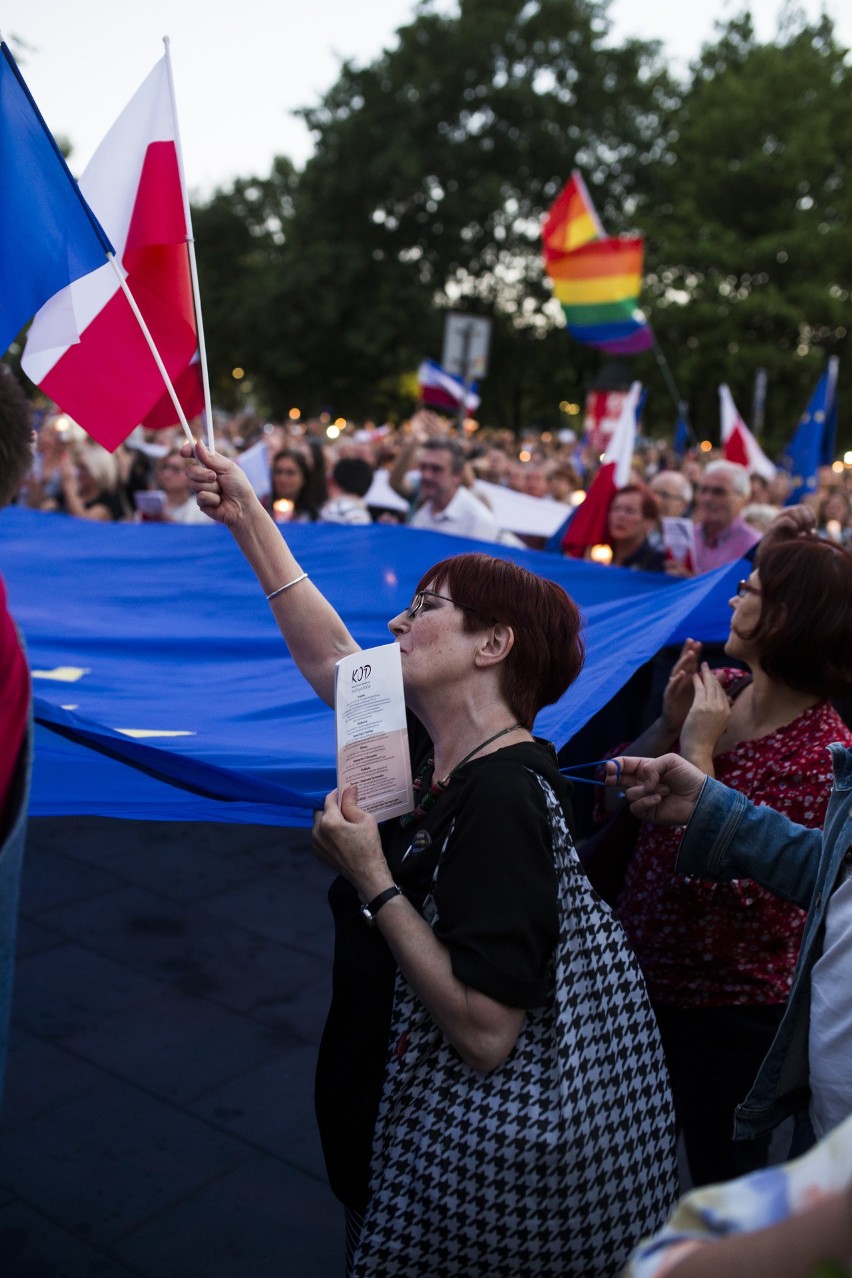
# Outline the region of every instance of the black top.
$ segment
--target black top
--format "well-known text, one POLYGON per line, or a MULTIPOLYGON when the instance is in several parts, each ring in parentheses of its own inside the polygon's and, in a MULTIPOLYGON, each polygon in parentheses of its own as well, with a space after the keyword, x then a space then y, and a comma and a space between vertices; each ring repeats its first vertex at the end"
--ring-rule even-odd
POLYGON ((84 509, 88 510, 97 505, 102 505, 106 507, 113 521, 119 521, 128 513, 125 507, 119 492, 115 490, 100 490, 96 496, 83 503, 84 509))
MULTIPOLYGON (((434 895, 437 914, 433 932, 450 951, 453 972, 463 983, 513 1008, 533 1008, 546 1002, 548 964, 557 939, 558 913, 550 829, 541 788, 532 772, 545 776, 561 800, 570 820, 570 784, 560 776, 552 745, 536 741, 506 747, 457 769, 443 795, 417 824, 404 829, 396 818, 381 824, 382 847, 395 880, 418 910, 428 894, 442 845, 448 841, 434 895), (426 834, 431 841, 419 851, 426 834)), ((379 930, 366 927, 353 886, 338 876, 328 893, 336 927, 332 1001, 320 1049, 316 1086, 316 1109, 329 1178, 334 1193, 348 1206, 362 1212, 366 1205, 371 1141, 384 1076, 396 964, 379 930)), ((409 740, 415 773, 432 748, 421 723, 409 714, 409 740)))
POLYGON ((641 545, 618 566, 630 569, 654 572, 663 572, 665 568, 665 554, 664 550, 653 545, 649 540, 645 540, 641 545))

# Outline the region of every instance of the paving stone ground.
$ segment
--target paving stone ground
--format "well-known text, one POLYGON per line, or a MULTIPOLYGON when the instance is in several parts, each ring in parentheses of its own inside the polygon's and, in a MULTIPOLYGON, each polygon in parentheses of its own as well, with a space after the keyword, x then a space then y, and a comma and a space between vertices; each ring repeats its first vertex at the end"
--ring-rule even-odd
POLYGON ((40 818, 31 821, 24 867, 12 1036, 0 1126, 0 1276, 19 1278, 341 1278, 343 1245, 341 1213, 326 1184, 312 1108, 314 1062, 330 988, 331 926, 325 895, 330 873, 312 859, 307 832, 229 825, 40 818))

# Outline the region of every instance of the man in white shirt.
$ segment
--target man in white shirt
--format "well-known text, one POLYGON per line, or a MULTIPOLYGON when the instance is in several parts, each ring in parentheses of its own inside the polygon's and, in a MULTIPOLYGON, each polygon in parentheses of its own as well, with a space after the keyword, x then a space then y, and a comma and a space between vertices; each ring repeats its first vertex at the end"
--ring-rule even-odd
POLYGON ((411 526, 491 542, 499 540, 500 530, 490 511, 462 485, 462 475, 465 463, 464 453, 459 443, 451 439, 429 438, 421 444, 420 480, 417 506, 409 521, 411 526))

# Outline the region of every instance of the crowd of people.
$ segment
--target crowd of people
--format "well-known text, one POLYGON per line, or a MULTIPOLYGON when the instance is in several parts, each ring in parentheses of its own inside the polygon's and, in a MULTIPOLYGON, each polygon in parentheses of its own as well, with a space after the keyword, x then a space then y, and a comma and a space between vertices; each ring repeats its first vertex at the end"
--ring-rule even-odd
MULTIPOLYGON (((215 416, 216 450, 231 458, 254 457, 254 488, 277 522, 400 523, 487 541, 543 549, 550 538, 530 531, 527 519, 512 527, 514 509, 546 511, 554 529, 583 501, 600 465, 601 451, 568 431, 522 434, 483 430, 458 435, 451 421, 426 408, 399 427, 349 423, 334 427, 332 440, 322 419, 267 424, 246 416, 215 416), (517 494, 531 504, 506 510, 501 493, 517 494)), ((596 559, 619 566, 684 575, 706 571, 739 557, 755 544, 789 496, 791 480, 783 469, 770 481, 722 459, 720 449, 695 450, 680 458, 665 445, 641 439, 635 451, 631 481, 613 503, 604 545, 594 548, 596 559), (665 520, 687 525, 689 548, 681 555, 667 543, 665 520)), ((180 431, 137 432, 112 455, 92 442, 73 422, 58 414, 46 417, 39 429, 35 462, 18 498, 22 504, 91 519, 209 523, 196 504, 175 455, 184 441, 180 431)), ((806 499, 815 511, 820 535, 843 545, 852 544, 852 469, 839 462, 821 469, 816 488, 806 499)))
MULTIPOLYGON (((331 793, 314 821, 314 848, 336 873, 329 895, 335 926, 334 989, 317 1071, 317 1113, 331 1185, 346 1210, 347 1275, 540 1275, 654 1278, 749 1272, 807 1277, 816 1261, 852 1261, 852 1011, 847 982, 852 953, 852 733, 830 703, 852 695, 852 485, 847 467, 825 467, 807 504, 785 509, 790 479, 762 480, 711 451, 678 459, 664 447, 639 442, 631 480, 609 504, 605 563, 684 577, 751 555, 751 566, 732 598, 726 666, 712 671, 689 639, 672 668, 658 717, 604 771, 616 807, 644 820, 611 908, 593 887, 572 840, 571 792, 552 747, 532 735, 537 711, 562 697, 583 666, 579 611, 561 587, 508 561, 473 552, 441 561, 423 575, 411 603, 388 623, 401 654, 415 800, 411 812, 379 824, 359 806, 357 788, 331 793), (796 1121, 790 1153, 811 1149, 804 1162, 766 1171, 770 1134, 788 1117, 796 1121), (677 1207, 676 1134, 682 1133, 696 1197, 677 1207), (686 553, 679 553, 668 532, 687 526, 686 553)), ((216 421, 216 451, 164 434, 134 437, 112 457, 58 418, 41 424, 35 462, 17 490, 19 503, 85 518, 219 523, 230 530, 256 575, 293 659, 318 697, 333 704, 335 662, 358 650, 344 623, 302 570, 285 541, 287 523, 387 521, 543 550, 545 539, 506 526, 495 488, 569 512, 583 503, 601 456, 572 437, 457 434, 427 409, 400 429, 345 426, 330 440, 323 423, 262 424, 239 418, 216 421)))

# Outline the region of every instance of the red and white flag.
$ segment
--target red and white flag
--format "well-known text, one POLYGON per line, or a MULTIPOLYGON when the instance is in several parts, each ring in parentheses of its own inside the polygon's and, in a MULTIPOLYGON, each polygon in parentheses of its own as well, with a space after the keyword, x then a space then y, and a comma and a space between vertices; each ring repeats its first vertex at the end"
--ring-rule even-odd
MULTIPOLYGON (((103 139, 78 184, 116 249, 116 261, 143 316, 189 420, 203 410, 203 397, 188 250, 186 204, 178 154, 178 133, 169 80, 167 56, 163 56, 103 139)), ((28 377, 102 445, 112 450, 151 414, 151 427, 174 425, 177 417, 154 358, 112 266, 108 263, 52 296, 33 319, 21 364, 28 377)))
POLYGON ((724 456, 726 460, 742 465, 751 473, 756 473, 768 479, 772 479, 776 472, 776 467, 763 452, 753 435, 744 422, 735 405, 729 388, 725 383, 719 386, 721 422, 721 433, 724 456))
POLYGON ((619 419, 611 436, 600 468, 591 485, 585 498, 567 528, 562 543, 563 554, 580 559, 587 547, 604 543, 607 539, 607 520, 610 505, 615 492, 630 483, 636 434, 636 415, 643 387, 638 381, 633 383, 624 400, 619 419))

